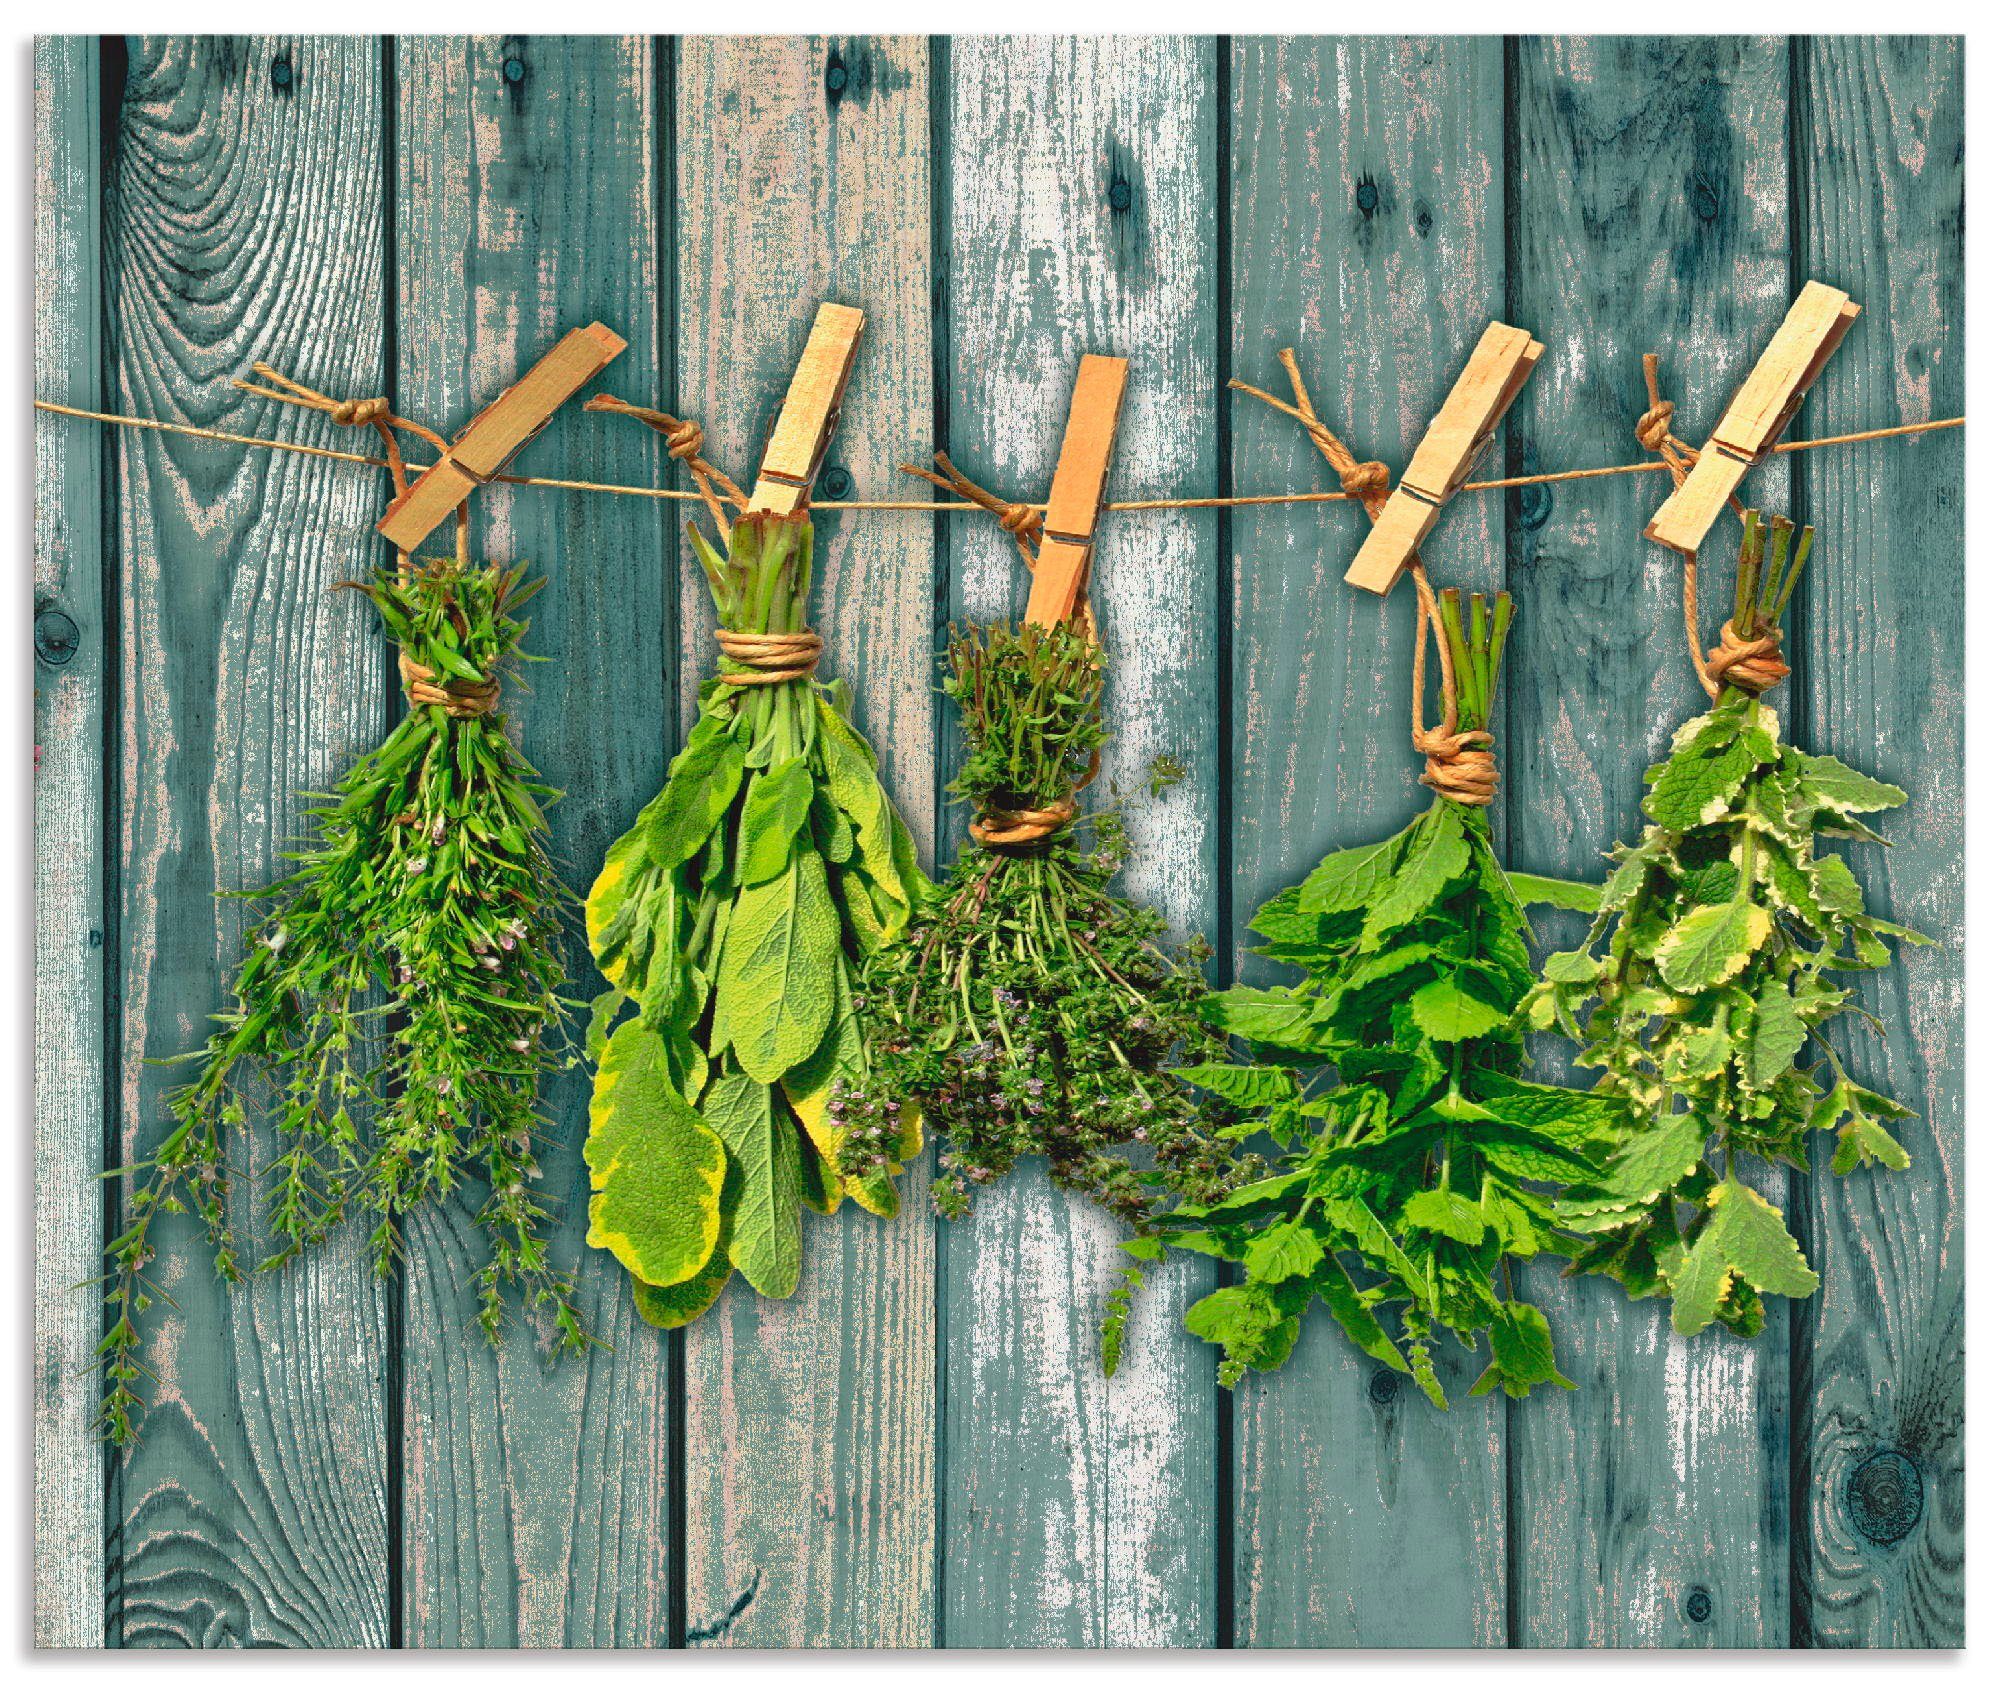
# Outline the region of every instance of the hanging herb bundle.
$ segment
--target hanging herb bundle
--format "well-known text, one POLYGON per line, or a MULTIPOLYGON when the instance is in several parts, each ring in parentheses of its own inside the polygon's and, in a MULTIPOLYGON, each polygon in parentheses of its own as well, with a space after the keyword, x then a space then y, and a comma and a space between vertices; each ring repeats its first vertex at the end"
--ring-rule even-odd
POLYGON ((1264 1061, 1183 1072, 1264 1109, 1260 1125, 1276 1149, 1259 1178, 1223 1199, 1177 1210, 1167 1243, 1239 1263, 1245 1276, 1193 1305, 1186 1326, 1221 1347, 1221 1382, 1282 1366, 1315 1299, 1360 1350, 1411 1377, 1439 1408, 1447 1405, 1431 1348, 1447 1332, 1471 1349, 1482 1338, 1490 1361, 1471 1389, 1524 1396, 1539 1382, 1564 1386, 1543 1312, 1513 1295, 1512 1265, 1563 1247, 1551 1196, 1598 1160, 1617 1109, 1603 1098, 1528 1082, 1516 1008, 1532 984, 1525 902, 1574 903, 1576 887, 1503 871, 1494 855, 1486 809, 1498 782, 1486 727, 1513 603, 1474 595, 1466 616, 1455 590, 1432 595, 1420 572, 1414 736, 1437 797, 1425 813, 1388 841, 1332 854, 1252 919, 1266 956, 1306 972, 1292 987, 1234 988, 1213 997, 1214 1020, 1264 1061), (1423 646, 1434 614, 1446 674, 1441 726, 1422 728, 1423 646))
POLYGON ((1777 716, 1759 697, 1789 674, 1780 654, 1779 620, 1813 545, 1809 526, 1792 553, 1792 526, 1747 515, 1737 568, 1734 612, 1700 670, 1714 706, 1677 731, 1669 759, 1648 771, 1647 828, 1636 844, 1618 849, 1582 948, 1550 956, 1529 1010, 1536 1027, 1559 1027, 1579 1044, 1578 1064, 1604 1070, 1598 1089, 1629 1101, 1629 1123, 1607 1168, 1571 1192, 1559 1213, 1586 1241, 1575 1268, 1614 1277, 1634 1296, 1671 1296, 1674 1328, 1689 1336, 1716 1321, 1746 1337, 1764 1326, 1763 1293, 1810 1296, 1819 1282, 1774 1206, 1738 1176, 1745 1158, 1808 1168, 1807 1141, 1815 1131, 1836 1130, 1835 1173, 1869 1162, 1900 1170, 1910 1158, 1884 1124, 1912 1113, 1852 1080, 1824 1030, 1841 1015, 1865 1016, 1840 977, 1891 962, 1884 936, 1921 942, 1924 937, 1868 915, 1859 883, 1842 857, 1819 851, 1823 840, 1882 840, 1856 815, 1902 805, 1904 794, 1827 756, 1804 755, 1781 740, 1777 716))
MULTIPOLYGON (((512 1290, 541 1315, 557 1349, 580 1352, 589 1341, 573 1303, 573 1280, 549 1261, 546 1209, 534 1190, 541 1076, 568 1063, 559 945, 565 891, 546 853, 544 807, 555 799, 508 737, 498 700, 528 627, 519 612, 546 581, 468 558, 466 511, 459 509, 455 558, 410 561, 359 585, 397 646, 409 711, 380 747, 358 762, 312 812, 313 834, 284 880, 243 897, 270 906, 251 931, 229 1009, 192 1062, 194 1078, 168 1095, 173 1128, 151 1157, 126 1167, 125 1225, 107 1247, 109 1328, 99 1348, 107 1379, 99 1425, 114 1444, 134 1442, 143 1405, 140 1321, 159 1291, 148 1279, 157 1217, 191 1211, 202 1222, 220 1279, 236 1284, 245 1262, 229 1218, 229 1136, 268 1120, 280 1149, 262 1175, 268 1249, 255 1268, 280 1268, 358 1213, 373 1222, 368 1247, 377 1273, 391 1272, 400 1255, 400 1218, 423 1203, 446 1201, 466 1174, 487 1184, 476 1220, 490 1248, 473 1281, 478 1326, 497 1342, 512 1290)), ((379 431, 399 494, 408 481, 392 427, 444 442, 376 401, 338 403, 258 365, 257 372, 285 389, 239 386, 379 431)))
MULTIPOLYGON (((843 1160, 858 1172, 877 1158, 885 1120, 901 1105, 919 1106, 948 1142, 933 1190, 937 1209, 955 1218, 1023 1156, 1043 1156, 1055 1184, 1085 1194, 1129 1228, 1144 1231, 1161 1199, 1217 1198, 1234 1182, 1230 1147, 1217 1128, 1231 1118, 1214 1098, 1188 1089, 1172 1072, 1175 1060, 1219 1051, 1219 1035, 1202 1017, 1204 943, 1166 951, 1164 918, 1120 896, 1111 886, 1127 854, 1127 834, 1115 810, 1080 816, 1076 793, 1093 779, 1107 735, 1101 715, 1105 657, 1087 613, 1053 622, 957 629, 947 651, 945 692, 958 703, 968 752, 950 791, 975 809, 970 845, 920 906, 905 939, 876 953, 865 970, 863 1019, 872 1075, 842 1092, 843 1160)), ((970 485, 940 456, 946 484, 1010 517, 1013 510, 970 485)), ((1039 522, 1011 521, 1024 558, 1032 564, 1039 522)), ((1114 1302, 1129 1303, 1129 1281, 1114 1302)))
MULTIPOLYGON (((880 783, 875 754, 851 721, 845 689, 813 679, 822 640, 806 626, 814 534, 807 514, 725 513, 710 481, 742 505, 736 486, 699 457, 699 433, 686 451, 723 539, 719 548, 688 526, 719 614, 720 671, 702 690, 697 721, 662 790, 611 849, 585 907, 592 952, 612 989, 597 1002, 589 1048, 597 1069, 586 1155, 593 1186, 588 1242, 611 1251, 633 1276, 638 1311, 658 1327, 682 1326, 708 1309, 735 1270, 761 1295, 786 1298, 796 1287, 803 1255, 802 1207, 829 1214, 848 1196, 882 1217, 898 1210, 893 1174, 922 1147, 916 1111, 887 1108, 869 1162, 844 1169, 837 1160, 834 1086, 861 1078, 867 1059, 855 1018, 855 976, 864 959, 901 935, 924 883, 908 832, 880 783)), ((639 414, 675 430, 681 423, 599 399, 591 406, 639 414)))

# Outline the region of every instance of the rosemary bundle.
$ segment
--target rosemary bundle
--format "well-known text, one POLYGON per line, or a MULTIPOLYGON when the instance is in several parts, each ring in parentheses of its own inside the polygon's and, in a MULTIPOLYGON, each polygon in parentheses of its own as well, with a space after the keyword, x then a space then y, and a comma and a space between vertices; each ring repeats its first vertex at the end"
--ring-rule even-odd
POLYGON ((1912 1113, 1851 1079, 1824 1030, 1843 1014, 1874 1024, 1839 977, 1890 963, 1885 936, 1926 944, 1923 936, 1868 915, 1860 885, 1843 858, 1819 851, 1823 840, 1883 840, 1855 815, 1902 805, 1904 794, 1827 756, 1804 755, 1781 740, 1777 715, 1758 698, 1786 676, 1777 625, 1813 544, 1808 526, 1793 553, 1791 524, 1750 513, 1738 557, 1734 611, 1705 667, 1714 706, 1676 732, 1670 757, 1647 772, 1649 826, 1635 845, 1618 848, 1583 946, 1549 957, 1529 1008, 1535 1026, 1560 1028, 1578 1044, 1578 1065, 1603 1069, 1598 1089, 1628 1101, 1618 1154, 1601 1173, 1574 1189, 1558 1213, 1585 1240, 1575 1269, 1610 1275, 1635 1296, 1671 1296, 1674 1328, 1688 1336, 1717 1321, 1744 1337, 1764 1326, 1763 1292, 1809 1296, 1819 1283, 1777 1209, 1738 1175, 1745 1158, 1808 1169, 1807 1141, 1815 1131, 1838 1131, 1831 1167, 1840 1175, 1865 1162, 1904 1169, 1910 1158, 1884 1124, 1912 1113))
MULTIPOLYGON (((1421 817, 1387 841, 1333 854, 1261 909, 1250 926, 1267 940, 1263 955, 1305 972, 1291 987, 1228 989, 1210 1003, 1215 1023, 1246 1042, 1260 1061, 1181 1072, 1263 1112, 1238 1134, 1267 1133, 1273 1149, 1256 1179, 1220 1199, 1193 1201, 1173 1213, 1164 1242, 1241 1265, 1243 1277, 1193 1305, 1186 1326, 1221 1348, 1220 1382, 1282 1366, 1315 1299, 1360 1350, 1412 1378, 1439 1408, 1447 1404, 1431 1348, 1446 1333, 1470 1348, 1483 1338, 1490 1361, 1471 1389, 1524 1396, 1539 1382, 1564 1386, 1543 1312, 1515 1296, 1512 1265, 1564 1246, 1551 1195, 1599 1161, 1619 1107, 1606 1099, 1529 1082, 1517 1008, 1532 984, 1525 902, 1573 903, 1586 889, 1504 871, 1495 857, 1485 808, 1496 782, 1486 727, 1513 604, 1473 595, 1468 619, 1450 590, 1439 593, 1440 642, 1451 674, 1443 727, 1416 731, 1438 797, 1421 817)), ((1420 696, 1427 606, 1420 614, 1417 692, 1420 696)))
POLYGON ((875 754, 851 722, 845 688, 812 679, 821 640, 805 626, 814 532, 803 515, 747 514, 728 524, 722 551, 688 528, 719 612, 720 673, 703 688, 697 721, 662 790, 611 849, 585 908, 592 953, 611 987, 595 1010, 588 1048, 597 1070, 586 1156, 593 1186, 589 1243, 610 1250, 632 1275, 640 1314, 662 1328, 683 1325, 709 1308, 735 1270, 765 1297, 790 1296, 802 1262, 802 1206, 830 1214, 847 1195, 882 1217, 899 1207, 892 1176, 922 1145, 916 1112, 889 1104, 876 1113, 866 1161, 837 1162, 835 1084, 862 1078, 866 1055, 855 1018, 855 975, 863 960, 900 937, 923 885, 910 836, 879 781, 875 754))
POLYGON ((917 1105, 949 1142, 932 1192, 941 1214, 964 1215, 976 1194, 1027 1155, 1045 1156, 1055 1184, 1084 1193, 1132 1229, 1144 1230, 1159 1199, 1215 1199, 1232 1184, 1231 1149, 1216 1133, 1217 1106, 1173 1075, 1174 1059, 1219 1050, 1220 1035, 1200 1014, 1206 947, 1197 940, 1172 956, 1160 949, 1165 920, 1111 890, 1128 844, 1115 811, 1079 819, 1074 794, 1093 774, 1106 735, 1100 715, 1104 654, 1088 631, 1069 623, 959 629, 949 641, 945 690, 959 705, 969 751, 950 791, 975 806, 974 841, 918 908, 905 938, 876 952, 864 974, 863 1018, 871 1078, 845 1087, 834 1103, 843 1123, 842 1160, 855 1173, 876 1161, 897 1106, 917 1105), (1131 1159, 1136 1144, 1151 1166, 1131 1159))
POLYGON ((423 561, 359 584, 400 649, 411 711, 315 808, 312 835, 287 878, 246 898, 268 903, 233 985, 234 1003, 192 1061, 196 1074, 169 1096, 173 1127, 151 1158, 129 1166, 124 1226, 107 1248, 110 1327, 99 1349, 108 1378, 99 1423, 116 1444, 135 1439, 141 1405, 140 1321, 157 1291, 147 1278, 157 1217, 191 1210, 203 1223, 220 1278, 236 1283, 244 1266, 226 1209, 231 1176, 227 1136, 265 1120, 280 1146, 263 1184, 270 1249, 254 1266, 274 1270, 322 1240, 357 1210, 374 1222, 368 1247, 378 1272, 388 1273, 400 1254, 399 1218, 426 1200, 444 1201, 467 1173, 487 1183, 477 1221, 491 1249, 474 1282, 477 1324, 497 1340, 510 1287, 549 1319, 557 1346, 579 1350, 588 1341, 572 1302, 572 1281, 550 1264, 534 1147, 539 1079, 565 1061, 558 911, 565 893, 544 850, 546 789, 508 738, 498 711, 499 676, 518 658, 526 624, 518 612, 542 585, 513 570, 457 560, 423 561))

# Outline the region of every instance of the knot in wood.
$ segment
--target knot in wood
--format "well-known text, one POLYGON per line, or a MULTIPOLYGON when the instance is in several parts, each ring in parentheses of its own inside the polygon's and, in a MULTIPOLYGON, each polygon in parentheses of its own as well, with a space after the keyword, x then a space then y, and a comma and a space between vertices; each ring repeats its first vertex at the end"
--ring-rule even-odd
POLYGON ((1709 651, 1704 668, 1716 685, 1727 684, 1752 694, 1759 695, 1788 679, 1791 670, 1779 653, 1780 641, 1775 629, 1767 623, 1760 622, 1755 636, 1747 638, 1739 635, 1732 622, 1723 624, 1718 645, 1709 651))
POLYGON ((462 719, 489 716, 497 710, 500 686, 497 679, 490 677, 477 681, 456 679, 440 683, 429 667, 411 657, 407 651, 399 650, 398 663, 405 693, 411 704, 443 707, 450 717, 462 719))
POLYGON ((335 424, 346 427, 377 424, 389 418, 390 408, 387 398, 378 396, 364 399, 349 398, 336 403, 328 413, 335 424))
POLYGON ((740 670, 725 670, 718 674, 724 683, 738 688, 776 684, 811 676, 816 669, 824 641, 811 630, 789 633, 749 633, 717 628, 715 635, 724 657, 740 670))
POLYGON ((1643 413, 1635 427, 1635 437, 1642 448, 1650 452, 1658 452, 1671 438, 1671 426, 1675 411, 1674 403, 1665 399, 1655 402, 1643 413))
POLYGON ((1440 725, 1413 732, 1413 746, 1426 757, 1426 768, 1419 781, 1443 797, 1461 805, 1483 807, 1491 804, 1497 792, 1499 778, 1497 763, 1489 748, 1495 738, 1486 731, 1450 732, 1440 725))
POLYGON ((1380 460, 1355 463, 1339 471, 1339 481, 1343 491, 1351 496, 1366 500, 1385 498, 1390 488, 1390 474, 1386 464, 1380 460))
POLYGON ((1036 809, 988 809, 970 824, 969 832, 973 840, 983 847, 994 850, 1017 849, 1036 850, 1045 847, 1076 818, 1077 808, 1074 798, 1066 798, 1055 806, 1036 809))

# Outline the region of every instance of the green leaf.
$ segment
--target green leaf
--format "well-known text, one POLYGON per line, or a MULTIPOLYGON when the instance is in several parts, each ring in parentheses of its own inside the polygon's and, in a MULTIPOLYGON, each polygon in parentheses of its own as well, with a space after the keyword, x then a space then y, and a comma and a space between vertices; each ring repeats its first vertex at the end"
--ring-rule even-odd
POLYGON ((1798 1298, 1811 1295, 1820 1283, 1785 1227, 1783 1216, 1754 1190, 1731 1178, 1718 1183, 1707 1196, 1708 1216, 1697 1241, 1671 1278, 1674 1330, 1689 1337, 1713 1323, 1735 1281, 1740 1279, 1752 1290, 1798 1298))
POLYGON ((1826 913, 1843 920, 1860 920, 1866 915, 1865 899, 1858 881, 1845 861, 1835 854, 1814 860, 1811 870, 1814 900, 1826 913))
POLYGON ((1286 891, 1295 895, 1298 911, 1316 916, 1366 907, 1390 875, 1398 837, 1385 842, 1338 852, 1325 857, 1295 890, 1286 891))
POLYGON ((1505 1025, 1509 1016, 1483 999, 1463 989, 1454 978, 1439 977, 1414 992, 1409 1003, 1418 1026, 1436 1042, 1456 1042, 1477 1039, 1505 1025))
POLYGON ((1741 972, 1769 933, 1770 915, 1764 909, 1741 900, 1724 904, 1701 906, 1680 919, 1663 938, 1655 955, 1662 981, 1677 991, 1689 994, 1701 992, 1741 972))
POLYGON ((803 753, 750 778, 738 821, 737 882, 746 887, 767 881, 784 870, 812 807, 814 785, 803 753))
POLYGON ((1754 764, 1751 748, 1737 733, 1737 726, 1731 724, 1720 746, 1710 750, 1711 735, 1699 734, 1667 762, 1642 805, 1647 815, 1669 831, 1680 833, 1719 819, 1748 776, 1754 764))
POLYGON ((1330 1258, 1313 1276, 1313 1288, 1337 1324, 1352 1342, 1365 1353, 1396 1371, 1409 1373, 1409 1365, 1339 1261, 1330 1258))
POLYGON ((1536 1384, 1549 1383, 1572 1391, 1577 1387, 1557 1370, 1550 1327, 1542 1311, 1526 1302, 1510 1301, 1502 1303, 1498 1313, 1486 1328, 1492 1362, 1471 1387, 1471 1396, 1485 1395, 1498 1383, 1509 1397, 1518 1399, 1528 1396, 1536 1384))
POLYGON ((1556 1207, 1559 1218, 1590 1217, 1625 1213, 1656 1200, 1686 1178, 1701 1161, 1708 1131, 1700 1118, 1684 1112, 1665 1118, 1631 1139, 1611 1161, 1594 1186, 1581 1189, 1556 1207))
POLYGON ((1543 964, 1543 974, 1547 980, 1567 985, 1582 985, 1592 983, 1598 979, 1601 968, 1600 961, 1587 949, 1551 953, 1543 964))
POLYGON ((817 1049, 835 1006, 834 968, 839 957, 839 921, 828 892, 825 867, 817 855, 795 849, 787 868, 769 881, 739 891, 725 938, 721 969, 716 982, 712 1046, 732 1045, 745 1072, 762 1082, 774 1082, 817 1049))
POLYGON ((1209 996, 1202 1004, 1203 1013, 1228 1033, 1256 1043, 1289 1049, 1308 1050, 1320 1039, 1313 1018, 1313 1005, 1290 990, 1276 989, 1263 990, 1239 986, 1209 996))
POLYGON ((1255 1284, 1225 1287, 1196 1302, 1186 1313, 1184 1324, 1191 1334, 1220 1346, 1227 1364, 1266 1370, 1282 1365, 1297 1337, 1298 1318, 1281 1310, 1267 1288, 1255 1284))
POLYGON ((1440 801, 1417 823, 1409 848, 1386 885, 1371 895, 1361 937, 1362 947, 1373 950, 1386 934, 1417 919, 1438 902, 1467 869, 1472 859, 1462 817, 1453 803, 1440 801))
POLYGON ((799 1135, 789 1116, 773 1106, 770 1087, 743 1073, 718 1076, 703 1099, 700 1115, 728 1150, 728 1180, 724 1190, 730 1261, 761 1296, 787 1298, 796 1287, 802 1257, 801 1210, 803 1175, 799 1135))
POLYGON ((1603 896, 1603 885, 1581 883, 1510 871, 1504 874, 1508 884, 1517 898, 1525 905, 1545 904, 1563 909, 1593 914, 1599 909, 1603 896))
POLYGON ((1834 757, 1796 755, 1795 763, 1803 796, 1816 807, 1845 814, 1876 811, 1902 806, 1907 798, 1905 792, 1896 786, 1870 778, 1852 769, 1834 757))
POLYGON ((654 863, 667 870, 680 865, 700 851, 730 809, 741 786, 744 771, 743 748, 728 724, 711 716, 703 716, 691 734, 687 745, 672 763, 667 784, 641 815, 639 825, 646 837, 647 852, 654 863))
POLYGON ((1843 1176, 1864 1163, 1899 1171, 1908 1169, 1912 1161, 1908 1152, 1888 1130, 1872 1118, 1856 1114, 1839 1132, 1832 1165, 1834 1173, 1843 1176))
POLYGON ((718 1237, 725 1164, 723 1145, 675 1090, 659 1034, 631 1019, 610 1036, 597 1069, 590 1106, 590 1132, 583 1152, 592 1177, 587 1243, 611 1252, 634 1277, 657 1287, 675 1284, 698 1273, 714 1251, 718 1237))
POLYGON ((1470 1245, 1477 1245, 1485 1236, 1486 1224, 1477 1204, 1460 1195, 1441 1188, 1430 1188, 1413 1194, 1403 1205, 1402 1218, 1406 1224, 1470 1245))
POLYGON ((1284 1280, 1311 1274, 1325 1253, 1322 1244, 1310 1231, 1295 1222, 1279 1222, 1265 1229, 1250 1240, 1243 1258, 1246 1273, 1251 1280, 1265 1284, 1275 1284, 1284 1280))
POLYGON ((1792 1067, 1806 1038, 1807 1026, 1800 1016, 1784 977, 1774 974, 1767 977, 1756 996, 1755 1023, 1748 1047, 1742 1055, 1745 1078, 1754 1087, 1763 1088, 1792 1067))
POLYGON ((670 1286, 656 1287, 634 1278, 633 1282, 635 1307, 641 1318, 656 1328, 671 1330, 687 1325, 704 1313, 719 1297, 733 1271, 726 1244, 719 1242, 707 1263, 699 1273, 689 1279, 670 1286))
POLYGON ((1296 1080, 1288 1069, 1273 1066, 1211 1063, 1198 1066, 1175 1068, 1170 1073, 1191 1085, 1216 1094, 1237 1108, 1251 1110, 1282 1103, 1296 1095, 1296 1080))

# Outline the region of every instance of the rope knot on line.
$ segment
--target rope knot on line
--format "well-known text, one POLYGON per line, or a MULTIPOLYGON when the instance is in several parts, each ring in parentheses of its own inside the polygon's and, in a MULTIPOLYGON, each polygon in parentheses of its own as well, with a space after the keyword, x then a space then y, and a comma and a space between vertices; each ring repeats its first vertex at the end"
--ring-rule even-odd
POLYGON ((1386 498, 1391 485, 1390 471, 1384 461, 1355 462, 1338 470, 1338 479, 1342 489, 1350 496, 1367 501, 1386 498))
POLYGON ((1657 400, 1643 413, 1635 427, 1635 437, 1641 448, 1649 452, 1661 451, 1673 438, 1671 426, 1675 411, 1675 404, 1669 400, 1657 400))
POLYGON ((338 401, 328 413, 334 424, 345 427, 375 425, 388 419, 391 413, 387 398, 379 396, 364 399, 350 398, 338 401))
POLYGON ((714 634, 724 657, 733 664, 748 670, 725 670, 718 674, 722 682, 739 688, 777 684, 810 677, 816 670, 824 643, 819 635, 810 630, 788 633, 749 633, 718 628, 714 634))
POLYGON ((1500 782, 1497 762, 1490 748, 1495 738, 1487 731, 1455 732, 1441 724, 1412 732, 1413 747, 1426 758, 1426 768, 1418 780, 1441 796, 1461 805, 1485 807, 1493 802, 1500 782))
POLYGON ((1044 846, 1076 819, 1078 809, 1074 797, 1067 797, 1054 806, 1021 810, 989 808, 970 824, 969 833, 975 842, 988 849, 1037 848, 1044 846))
POLYGON ((662 433, 669 456, 686 464, 701 457, 705 442, 704 430, 698 422, 690 418, 677 420, 662 433))
POLYGON ((500 688, 498 680, 490 676, 479 681, 456 679, 439 682, 431 668, 413 658, 407 651, 398 649, 398 665, 405 693, 411 704, 442 707, 452 718, 463 719, 489 716, 497 710, 500 688))
POLYGON ((1780 653, 1780 640, 1774 628, 1760 623, 1756 635, 1747 638, 1738 633, 1732 621, 1723 624, 1718 645, 1709 651, 1702 668, 1714 689, 1726 684, 1758 696, 1787 680, 1791 670, 1780 653))

